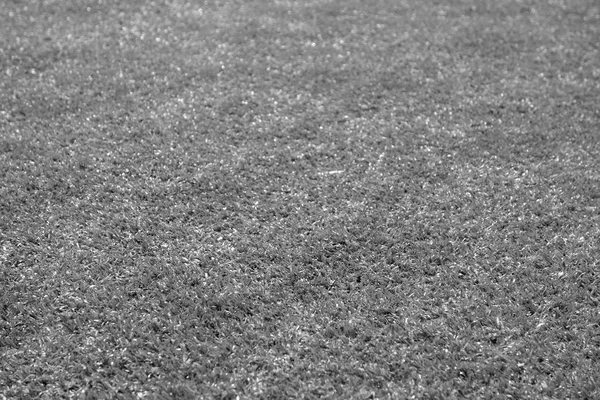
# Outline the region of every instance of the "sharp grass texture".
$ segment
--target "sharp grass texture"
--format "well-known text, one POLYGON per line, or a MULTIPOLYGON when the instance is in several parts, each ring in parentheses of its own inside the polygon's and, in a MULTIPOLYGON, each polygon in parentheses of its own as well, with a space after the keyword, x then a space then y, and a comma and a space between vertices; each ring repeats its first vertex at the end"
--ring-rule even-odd
POLYGON ((285 0, 27 1, 3 0, 0 20, 0 399, 51 399, 340 398, 443 398, 600 399, 600 4, 593 0, 448 0, 285 0))

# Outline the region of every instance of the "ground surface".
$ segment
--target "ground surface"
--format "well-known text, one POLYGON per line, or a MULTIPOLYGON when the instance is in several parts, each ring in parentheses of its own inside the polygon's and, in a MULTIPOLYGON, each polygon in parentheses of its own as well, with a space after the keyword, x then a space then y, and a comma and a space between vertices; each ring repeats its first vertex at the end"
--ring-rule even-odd
POLYGON ((600 399, 600 5, 595 0, 533 1, 284 0, 31 1, 2 1, 0 22, 0 398, 179 399, 206 398, 524 398, 600 399))

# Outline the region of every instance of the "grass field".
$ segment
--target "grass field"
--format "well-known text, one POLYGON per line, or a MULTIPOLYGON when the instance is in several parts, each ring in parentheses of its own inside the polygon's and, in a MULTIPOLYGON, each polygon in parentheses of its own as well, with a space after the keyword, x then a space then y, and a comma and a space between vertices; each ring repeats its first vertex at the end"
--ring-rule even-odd
POLYGON ((600 399, 600 4, 594 0, 279 0, 33 1, 0 0, 0 399, 322 399, 560 399, 600 399))

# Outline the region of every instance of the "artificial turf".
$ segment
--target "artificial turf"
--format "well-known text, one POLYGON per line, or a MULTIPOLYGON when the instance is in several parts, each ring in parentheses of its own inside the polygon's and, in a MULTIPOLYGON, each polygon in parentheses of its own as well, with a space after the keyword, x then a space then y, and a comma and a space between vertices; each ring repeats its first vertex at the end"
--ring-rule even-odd
POLYGON ((0 399, 132 399, 261 398, 600 399, 600 7, 597 1, 479 0, 252 0, 61 1, 3 0, 0 15, 0 399))

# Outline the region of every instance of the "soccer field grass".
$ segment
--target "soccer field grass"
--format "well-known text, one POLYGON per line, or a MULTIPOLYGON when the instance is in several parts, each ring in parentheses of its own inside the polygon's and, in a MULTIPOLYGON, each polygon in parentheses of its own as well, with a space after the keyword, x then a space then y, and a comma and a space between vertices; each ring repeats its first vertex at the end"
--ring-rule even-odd
POLYGON ((600 6, 597 1, 479 0, 312 0, 0 1, 0 399, 370 399, 599 399, 600 379, 600 6))

